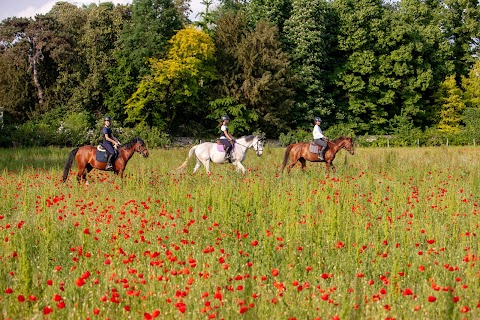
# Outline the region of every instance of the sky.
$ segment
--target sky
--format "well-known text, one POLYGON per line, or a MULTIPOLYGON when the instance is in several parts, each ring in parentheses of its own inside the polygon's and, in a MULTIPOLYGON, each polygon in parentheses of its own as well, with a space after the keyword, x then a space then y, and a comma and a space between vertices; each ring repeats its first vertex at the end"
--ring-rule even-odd
MULTIPOLYGON (((0 21, 1 21, 8 17, 33 17, 37 14, 44 14, 48 12, 58 0, 0 0, 0 21)), ((192 12, 189 19, 195 20, 197 13, 204 10, 204 6, 200 4, 201 0, 192 0, 190 5, 192 12)), ((108 2, 104 0, 63 0, 76 5, 80 6, 94 2, 98 4, 99 2, 108 2)), ((131 0, 110 0, 109 2, 116 4, 122 4, 131 3, 131 0)))

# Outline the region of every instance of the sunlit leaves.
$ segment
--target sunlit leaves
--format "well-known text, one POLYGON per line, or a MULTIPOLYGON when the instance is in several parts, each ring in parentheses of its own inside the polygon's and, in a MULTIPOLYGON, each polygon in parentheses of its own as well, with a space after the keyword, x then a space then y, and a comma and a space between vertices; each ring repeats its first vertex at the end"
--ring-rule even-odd
POLYGON ((215 70, 212 64, 214 56, 214 47, 212 39, 206 34, 192 27, 188 27, 181 30, 169 41, 170 48, 165 59, 150 59, 151 73, 141 81, 136 91, 127 102, 126 111, 128 116, 127 121, 132 122, 144 122, 167 130, 176 117, 194 104, 195 100, 203 89, 203 85, 215 77, 215 70))

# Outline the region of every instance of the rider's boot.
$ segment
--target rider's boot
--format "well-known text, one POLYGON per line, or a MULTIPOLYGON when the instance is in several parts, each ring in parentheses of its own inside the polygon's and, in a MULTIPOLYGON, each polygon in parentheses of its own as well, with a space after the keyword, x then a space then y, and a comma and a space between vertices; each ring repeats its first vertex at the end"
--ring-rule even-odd
POLYGON ((105 170, 109 170, 107 171, 113 170, 112 160, 113 154, 109 154, 107 160, 107 164, 105 170))
POLYGON ((231 163, 232 162, 231 155, 231 148, 228 148, 225 152, 225 160, 229 160, 227 161, 231 163))
POLYGON ((324 161, 325 160, 324 157, 326 149, 326 147, 323 147, 321 151, 320 151, 318 156, 320 160, 320 161, 324 161))

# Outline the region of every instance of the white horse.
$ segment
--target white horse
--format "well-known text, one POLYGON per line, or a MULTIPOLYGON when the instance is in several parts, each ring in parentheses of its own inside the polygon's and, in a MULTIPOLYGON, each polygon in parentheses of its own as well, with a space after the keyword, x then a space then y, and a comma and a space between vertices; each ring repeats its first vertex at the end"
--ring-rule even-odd
MULTIPOLYGON (((210 162, 221 164, 229 162, 225 157, 225 152, 223 149, 223 145, 210 142, 207 142, 194 146, 189 150, 189 154, 183 164, 176 169, 182 169, 186 167, 189 159, 195 152, 197 162, 192 173, 195 173, 200 168, 202 164, 205 166, 207 174, 210 174, 210 162)), ((235 140, 234 146, 231 152, 231 162, 236 168, 244 173, 247 172, 241 162, 245 159, 247 148, 253 148, 256 152, 257 156, 262 156, 265 138, 262 136, 248 135, 235 140)))

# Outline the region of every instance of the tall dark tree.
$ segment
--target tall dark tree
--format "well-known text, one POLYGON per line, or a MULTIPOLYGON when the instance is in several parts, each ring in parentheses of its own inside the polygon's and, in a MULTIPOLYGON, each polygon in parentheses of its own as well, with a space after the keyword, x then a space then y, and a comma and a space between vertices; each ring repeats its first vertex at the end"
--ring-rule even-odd
POLYGON ((86 16, 83 23, 82 30, 82 34, 78 42, 77 50, 83 61, 82 67, 83 67, 81 79, 79 84, 71 95, 69 102, 69 109, 86 110, 93 114, 99 115, 105 113, 104 101, 109 89, 107 76, 110 66, 114 65, 115 61, 113 57, 113 52, 122 28, 124 20, 130 12, 126 6, 119 5, 115 6, 111 3, 102 3, 98 5, 93 4, 86 8, 86 16))
POLYGON ((0 107, 4 112, 4 123, 16 124, 23 123, 34 110, 36 103, 35 91, 29 70, 27 51, 22 46, 26 46, 26 43, 21 46, 10 47, 0 47, 0 73, 0 107))
POLYGON ((472 66, 475 60, 475 55, 480 54, 480 2, 477 0, 446 0, 442 2, 442 8, 441 23, 443 31, 451 47, 451 60, 454 66, 454 73, 456 77, 457 84, 461 84, 461 77, 467 75, 470 67, 472 66))
POLYGON ((315 116, 328 116, 333 121, 337 115, 331 94, 327 91, 327 87, 331 80, 333 74, 335 63, 333 56, 336 45, 336 26, 332 6, 324 0, 294 0, 292 14, 285 24, 284 30, 286 47, 291 56, 293 72, 296 76, 296 93, 295 97, 296 103, 292 113, 293 121, 292 126, 309 126, 315 116))
POLYGON ((227 14, 217 21, 216 37, 217 59, 217 66, 220 80, 218 98, 231 98, 256 116, 250 118, 259 120, 252 129, 256 127, 267 133, 273 134, 287 127, 287 119, 293 104, 289 70, 289 61, 287 56, 282 50, 277 29, 267 22, 259 21, 254 29, 248 28, 243 14, 240 12, 227 14))
MULTIPOLYGON (((388 121, 398 115, 414 121, 417 126, 429 125, 432 116, 431 99, 438 86, 449 72, 448 53, 448 46, 442 35, 439 25, 438 14, 439 10, 438 3, 415 0, 403 0, 395 6, 386 5, 380 0, 337 0, 336 4, 341 22, 339 37, 340 54, 346 57, 346 63, 337 70, 338 84, 344 91, 350 119, 356 126, 358 132, 386 133, 388 121)), ((336 100, 341 102, 341 95, 336 100)))

